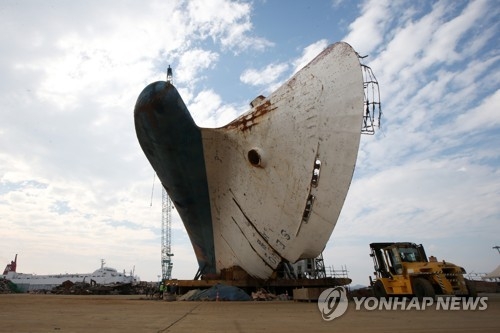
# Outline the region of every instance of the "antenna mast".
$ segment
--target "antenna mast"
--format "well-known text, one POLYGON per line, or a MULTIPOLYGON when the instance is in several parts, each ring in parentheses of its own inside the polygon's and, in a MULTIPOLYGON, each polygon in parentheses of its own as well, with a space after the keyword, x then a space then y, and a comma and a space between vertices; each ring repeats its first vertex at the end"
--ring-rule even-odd
POLYGON ((169 64, 167 71, 167 79, 166 81, 171 84, 173 83, 173 74, 172 69, 169 64))

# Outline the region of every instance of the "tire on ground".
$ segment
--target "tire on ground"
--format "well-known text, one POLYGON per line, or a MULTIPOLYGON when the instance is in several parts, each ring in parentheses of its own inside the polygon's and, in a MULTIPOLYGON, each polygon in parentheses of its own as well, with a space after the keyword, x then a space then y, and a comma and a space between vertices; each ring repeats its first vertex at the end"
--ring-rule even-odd
POLYGON ((478 296, 476 287, 473 281, 466 279, 465 278, 465 282, 468 292, 467 298, 468 297, 473 298, 477 298, 477 296, 478 296))
POLYGON ((381 280, 376 280, 373 286, 373 293, 376 298, 385 298, 387 297, 387 293, 381 280))
POLYGON ((432 285, 427 279, 421 278, 415 278, 412 283, 413 293, 413 295, 417 297, 420 302, 425 297, 432 297, 434 298, 436 293, 432 285))

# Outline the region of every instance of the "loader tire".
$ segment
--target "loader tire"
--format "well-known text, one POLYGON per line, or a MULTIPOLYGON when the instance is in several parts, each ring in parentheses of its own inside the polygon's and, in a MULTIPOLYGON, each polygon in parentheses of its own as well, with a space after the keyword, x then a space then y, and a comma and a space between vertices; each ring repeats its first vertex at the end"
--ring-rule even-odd
POLYGON ((421 302, 424 297, 430 297, 434 298, 435 296, 435 291, 432 285, 427 279, 421 278, 415 278, 413 281, 412 285, 413 291, 414 296, 418 298, 419 302, 420 300, 421 302))
POLYGON ((387 298, 387 293, 381 280, 376 280, 373 286, 373 293, 375 297, 379 299, 382 298, 387 298))
POLYGON ((465 278, 465 282, 468 292, 467 298, 468 297, 473 299, 477 298, 478 294, 477 293, 476 287, 473 281, 466 279, 465 278))

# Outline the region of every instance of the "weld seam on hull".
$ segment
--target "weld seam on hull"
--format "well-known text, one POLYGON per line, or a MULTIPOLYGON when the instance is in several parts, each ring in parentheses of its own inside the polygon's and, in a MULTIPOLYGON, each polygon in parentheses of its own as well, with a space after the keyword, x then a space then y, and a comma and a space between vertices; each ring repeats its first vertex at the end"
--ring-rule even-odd
POLYGON ((271 269, 273 270, 276 269, 269 264, 267 262, 258 252, 254 247, 250 241, 246 236, 243 230, 236 221, 233 216, 232 219, 235 224, 238 228, 247 241, 249 245, 255 253, 264 263, 267 266, 271 269))
POLYGON ((252 227, 257 234, 263 239, 270 248, 273 251, 280 257, 283 259, 283 258, 280 254, 274 247, 270 245, 266 238, 266 236, 265 238, 253 223, 252 223, 250 219, 245 213, 234 197, 234 195, 232 199, 233 201, 239 209, 242 214, 248 222, 252 227))

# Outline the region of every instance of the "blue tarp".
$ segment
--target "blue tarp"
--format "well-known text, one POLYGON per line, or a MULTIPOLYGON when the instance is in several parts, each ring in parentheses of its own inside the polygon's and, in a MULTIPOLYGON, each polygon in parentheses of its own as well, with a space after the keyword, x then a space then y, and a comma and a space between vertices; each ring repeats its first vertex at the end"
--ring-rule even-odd
POLYGON ((241 289, 237 287, 220 284, 217 284, 208 289, 198 291, 186 299, 192 301, 216 301, 218 296, 219 301, 248 301, 252 300, 250 296, 245 292, 241 289))

